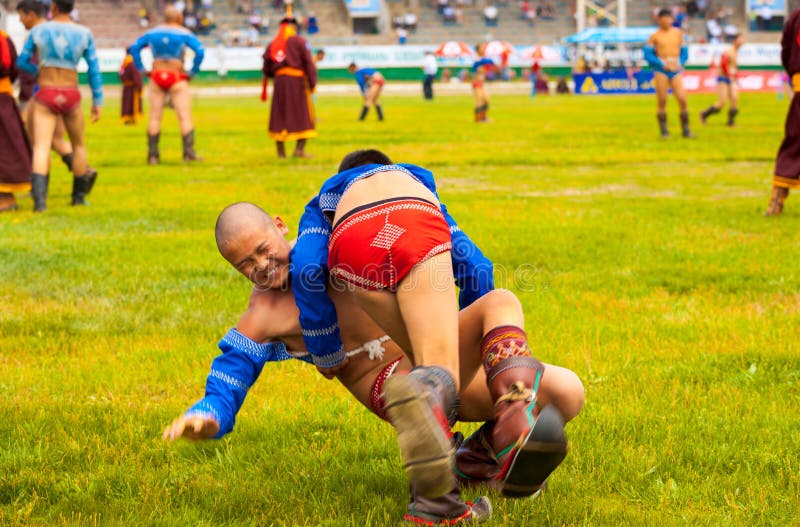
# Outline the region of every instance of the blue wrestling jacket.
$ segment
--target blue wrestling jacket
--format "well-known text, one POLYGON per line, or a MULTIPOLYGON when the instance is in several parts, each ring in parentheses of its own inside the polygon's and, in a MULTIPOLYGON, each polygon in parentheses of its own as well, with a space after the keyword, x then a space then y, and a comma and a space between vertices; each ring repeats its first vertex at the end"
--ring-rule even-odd
MULTIPOLYGON (((645 59, 652 69, 659 72, 665 73, 663 60, 656 54, 655 47, 652 45, 648 45, 643 48, 644 56, 645 59)), ((679 59, 681 67, 683 67, 688 59, 688 47, 684 45, 681 48, 679 59)))
MULTIPOLYGON (((307 350, 312 354, 314 363, 319 366, 330 367, 340 364, 346 358, 340 337, 336 310, 327 293, 329 271, 327 266, 328 252, 328 243, 332 233, 331 221, 324 214, 334 212, 344 192, 355 182, 381 171, 398 170, 408 174, 437 196, 435 181, 431 172, 419 167, 407 164, 393 165, 380 165, 372 164, 353 168, 333 176, 324 183, 319 194, 308 203, 299 224, 297 241, 290 255, 291 263, 290 272, 292 288, 300 314, 300 322, 307 350)), ((441 210, 450 228, 452 243, 451 255, 456 285, 460 288, 459 304, 462 309, 494 288, 493 264, 458 226, 442 203, 441 210)))
POLYGON ((372 68, 363 68, 359 69, 354 73, 356 81, 358 84, 362 93, 366 93, 367 89, 367 77, 374 75, 378 71, 372 68))
POLYGON ((492 59, 488 58, 481 58, 473 63, 471 70, 474 74, 481 66, 494 65, 494 61, 492 59))
POLYGON ((206 383, 205 397, 196 403, 186 412, 185 417, 194 416, 211 417, 221 426, 215 438, 220 438, 233 430, 235 419, 249 390, 256 381, 266 363, 297 358, 306 362, 311 362, 310 356, 293 357, 282 342, 258 343, 250 339, 235 329, 231 329, 218 344, 222 354, 214 358, 206 383))
POLYGON ((144 48, 149 46, 153 55, 154 59, 183 61, 185 51, 187 46, 194 51, 193 65, 189 73, 192 76, 196 75, 199 71, 205 52, 203 45, 197 37, 187 29, 183 28, 167 26, 160 26, 145 33, 131 46, 130 51, 137 69, 141 71, 145 70, 141 58, 141 52, 144 48))
POLYGON ((31 31, 18 58, 17 64, 19 69, 33 75, 38 75, 39 67, 52 67, 72 70, 76 70, 80 59, 84 58, 88 67, 88 80, 92 91, 93 105, 100 107, 103 103, 102 79, 93 36, 90 30, 84 26, 71 23, 49 21, 35 26, 31 31), (38 66, 33 60, 38 54, 38 66))

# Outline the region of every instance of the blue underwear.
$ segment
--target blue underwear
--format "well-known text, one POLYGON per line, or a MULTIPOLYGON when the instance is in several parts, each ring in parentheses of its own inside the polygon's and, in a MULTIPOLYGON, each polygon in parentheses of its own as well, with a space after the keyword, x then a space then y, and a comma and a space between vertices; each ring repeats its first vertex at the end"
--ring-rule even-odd
POLYGON ((717 77, 717 82, 720 83, 724 83, 729 85, 731 84, 731 80, 730 77, 720 76, 717 77))

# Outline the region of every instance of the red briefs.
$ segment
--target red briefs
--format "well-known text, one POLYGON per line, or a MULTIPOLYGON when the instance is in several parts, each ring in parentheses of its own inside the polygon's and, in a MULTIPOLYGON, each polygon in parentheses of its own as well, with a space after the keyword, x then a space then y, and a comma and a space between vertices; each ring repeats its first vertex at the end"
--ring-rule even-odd
POLYGON ((80 105, 81 97, 80 90, 76 87, 40 87, 34 96, 37 101, 50 109, 53 113, 61 115, 67 114, 80 105))
POLYGON ((370 77, 370 84, 372 84, 380 87, 384 86, 385 82, 385 78, 381 73, 377 72, 370 77))
POLYGON ((329 244, 328 265, 331 275, 367 290, 389 289, 394 290, 416 264, 451 249, 451 235, 449 227, 439 207, 425 200, 416 198, 394 198, 356 208, 342 217, 334 228, 329 244))
POLYGON ((150 75, 151 80, 163 90, 167 91, 175 84, 180 81, 188 79, 188 75, 185 72, 169 70, 153 70, 150 75))
POLYGON ((383 395, 383 389, 385 381, 394 373, 402 357, 401 357, 394 360, 390 363, 379 373, 372 386, 370 394, 370 405, 371 409, 377 416, 386 421, 389 421, 388 417, 385 411, 385 401, 383 395))

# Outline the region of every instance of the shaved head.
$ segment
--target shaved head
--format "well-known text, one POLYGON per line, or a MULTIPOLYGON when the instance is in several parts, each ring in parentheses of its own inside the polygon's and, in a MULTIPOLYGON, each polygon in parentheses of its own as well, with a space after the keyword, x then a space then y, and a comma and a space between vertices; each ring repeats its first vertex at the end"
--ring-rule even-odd
POLYGON ((223 256, 227 258, 226 248, 242 233, 256 229, 275 229, 272 217, 255 204, 247 202, 239 202, 228 206, 219 214, 215 228, 215 236, 218 249, 223 256))
POLYGON ((179 10, 173 6, 167 6, 164 11, 164 18, 167 23, 174 23, 181 24, 183 19, 183 14, 179 10))

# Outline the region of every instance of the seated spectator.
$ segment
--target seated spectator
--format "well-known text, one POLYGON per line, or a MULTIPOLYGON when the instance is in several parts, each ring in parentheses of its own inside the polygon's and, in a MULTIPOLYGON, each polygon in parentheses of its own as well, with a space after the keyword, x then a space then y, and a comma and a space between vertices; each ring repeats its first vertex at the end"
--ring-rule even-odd
POLYGON ((447 4, 443 11, 443 21, 444 25, 452 25, 456 23, 455 9, 447 4))
POLYGON ((571 94, 570 89, 565 77, 562 76, 557 80, 556 91, 557 94, 571 94))
POLYGON ((526 0, 522 0, 522 2, 520 2, 520 19, 523 20, 527 20, 527 16, 529 11, 530 11, 530 7, 528 1, 526 0))
POLYGON ((417 26, 417 15, 412 12, 407 12, 404 18, 404 28, 412 32, 416 32, 417 26))
POLYGON ((392 22, 392 29, 396 29, 404 27, 405 23, 405 17, 402 15, 398 14, 393 17, 392 22))
POLYGON ((756 26, 759 31, 769 31, 771 28, 771 22, 773 14, 772 9, 769 5, 764 4, 756 10, 756 26))
POLYGON ((444 83, 449 83, 452 79, 451 80, 452 75, 450 70, 448 69, 444 69, 441 74, 441 82, 444 83))
POLYGON ((675 6, 673 9, 673 27, 680 29, 683 31, 685 30, 686 16, 686 8, 683 6, 675 6))
POLYGON ((455 23, 459 25, 463 25, 464 20, 463 15, 463 10, 459 7, 458 6, 453 10, 453 14, 455 21, 455 23))
POLYGON ((213 9, 213 0, 201 0, 201 5, 203 9, 207 11, 213 9))
POLYGON ((262 25, 262 19, 258 10, 253 10, 249 16, 247 20, 249 25, 255 29, 256 31, 260 33, 262 25))
POLYGON ((247 46, 260 46, 259 40, 260 34, 258 29, 251 25, 247 30, 247 46))
POLYGON ((437 12, 440 14, 444 14, 444 10, 448 5, 448 0, 437 0, 437 12))
POLYGON ((141 28, 145 28, 149 27, 150 23, 150 18, 148 9, 143 5, 137 10, 137 15, 139 19, 139 24, 141 28))
POLYGON ((319 28, 317 18, 314 12, 311 12, 308 17, 306 24, 307 31, 309 35, 313 35, 319 32, 319 28))
POLYGON ((73 22, 77 24, 81 23, 80 22, 80 18, 79 11, 77 8, 73 8, 69 15, 73 22))
POLYGON ((198 25, 199 25, 197 17, 193 12, 188 12, 184 18, 184 26, 188 29, 194 33, 196 33, 198 29, 198 25))
POLYGON ((551 0, 544 0, 540 1, 537 7, 536 14, 541 18, 545 20, 554 20, 557 14, 556 9, 551 0))
POLYGON ((526 20, 529 26, 531 26, 531 27, 535 25, 535 21, 537 17, 537 10, 535 9, 529 9, 526 14, 526 20))
POLYGON ((173 3, 173 7, 185 15, 186 7, 186 3, 182 0, 177 0, 173 3))
POLYGON ((407 41, 407 37, 408 33, 406 29, 402 27, 401 27, 396 30, 397 39, 399 45, 405 45, 407 41))
POLYGON ((720 43, 722 38, 723 31, 721 26, 716 18, 710 18, 706 21, 707 39, 709 43, 720 43))
POLYGON ((483 13, 485 24, 487 26, 497 26, 499 13, 498 9, 494 4, 489 4, 484 8, 483 13))

